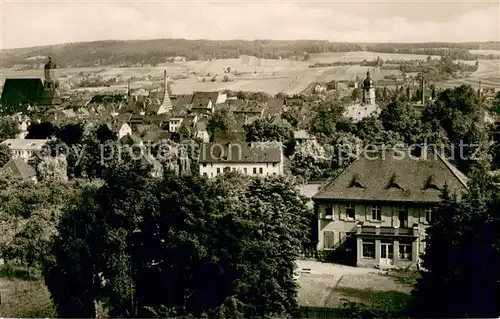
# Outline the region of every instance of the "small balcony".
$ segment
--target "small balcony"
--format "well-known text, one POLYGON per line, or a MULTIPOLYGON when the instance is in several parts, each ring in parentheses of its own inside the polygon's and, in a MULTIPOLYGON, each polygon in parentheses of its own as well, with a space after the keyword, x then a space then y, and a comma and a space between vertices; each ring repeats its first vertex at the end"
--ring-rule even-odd
POLYGON ((392 237, 396 236, 403 237, 419 237, 419 229, 417 224, 410 228, 404 228, 381 226, 365 226, 359 223, 356 227, 354 235, 356 236, 371 237, 392 237))

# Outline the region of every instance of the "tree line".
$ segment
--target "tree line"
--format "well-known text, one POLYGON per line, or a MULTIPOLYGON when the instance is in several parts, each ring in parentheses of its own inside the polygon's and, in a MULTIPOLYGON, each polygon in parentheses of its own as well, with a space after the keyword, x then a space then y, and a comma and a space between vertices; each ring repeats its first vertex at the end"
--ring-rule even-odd
POLYGON ((449 56, 455 60, 495 59, 499 56, 483 54, 473 54, 468 51, 487 47, 498 50, 500 46, 499 42, 482 43, 382 43, 384 44, 336 42, 313 40, 284 41, 272 40, 257 40, 253 41, 235 40, 222 41, 173 39, 157 39, 155 40, 107 41, 82 42, 64 46, 48 46, 24 49, 2 50, 3 57, 0 66, 6 68, 19 64, 40 63, 36 61, 26 61, 27 58, 38 55, 45 56, 51 54, 58 63, 59 67, 90 67, 98 65, 139 64, 156 64, 165 62, 165 58, 176 56, 184 56, 188 60, 202 60, 218 58, 237 58, 242 55, 249 55, 267 59, 288 58, 307 53, 367 51, 385 53, 415 54, 449 56))

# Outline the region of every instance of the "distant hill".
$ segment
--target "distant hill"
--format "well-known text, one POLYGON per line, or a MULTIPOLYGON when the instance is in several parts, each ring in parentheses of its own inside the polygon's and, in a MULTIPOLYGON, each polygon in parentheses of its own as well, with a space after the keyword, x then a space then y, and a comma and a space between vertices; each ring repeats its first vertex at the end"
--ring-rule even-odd
POLYGON ((281 58, 300 58, 306 53, 367 51, 385 53, 440 55, 449 55, 454 59, 466 60, 487 59, 498 59, 500 55, 480 53, 473 54, 468 50, 500 50, 500 42, 470 43, 344 43, 314 40, 283 41, 279 40, 257 40, 253 41, 235 40, 222 41, 173 39, 157 39, 155 40, 107 41, 83 42, 5 50, 1 51, 2 58, 0 62, 0 67, 9 68, 18 65, 39 65, 40 60, 35 57, 52 55, 60 67, 83 67, 113 65, 148 64, 154 64, 163 63, 167 57, 182 56, 189 60, 205 60, 217 58, 237 58, 243 55, 254 56, 258 58, 276 59, 281 58))

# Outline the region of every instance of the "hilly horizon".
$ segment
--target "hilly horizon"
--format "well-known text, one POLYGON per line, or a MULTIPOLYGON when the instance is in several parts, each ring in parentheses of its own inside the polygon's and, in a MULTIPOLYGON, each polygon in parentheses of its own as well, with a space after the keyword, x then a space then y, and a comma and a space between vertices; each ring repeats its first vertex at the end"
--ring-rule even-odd
POLYGON ((205 60, 217 58, 237 58, 242 55, 248 55, 266 59, 295 58, 300 54, 311 53, 367 51, 383 53, 416 54, 429 55, 450 55, 454 58, 464 60, 487 59, 497 59, 493 54, 473 54, 468 50, 500 50, 500 41, 480 42, 460 42, 384 43, 350 42, 334 42, 326 40, 199 40, 177 39, 151 39, 149 40, 104 40, 69 43, 2 50, 2 59, 0 63, 0 67, 9 68, 18 65, 29 65, 40 64, 36 57, 53 56, 60 67, 85 67, 124 64, 150 64, 154 65, 165 62, 166 57, 183 56, 188 60, 205 60))

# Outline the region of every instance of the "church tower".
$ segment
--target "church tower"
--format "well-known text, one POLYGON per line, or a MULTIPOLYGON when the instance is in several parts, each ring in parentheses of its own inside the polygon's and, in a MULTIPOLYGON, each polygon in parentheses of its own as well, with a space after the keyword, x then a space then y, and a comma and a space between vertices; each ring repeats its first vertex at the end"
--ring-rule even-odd
POLYGON ((370 74, 368 70, 367 72, 367 76, 365 80, 363 82, 363 96, 362 103, 365 105, 375 105, 375 88, 374 81, 370 78, 370 74))
POLYGON ((57 83, 54 78, 54 71, 57 67, 52 61, 50 55, 48 58, 48 62, 45 64, 44 69, 44 85, 45 89, 55 89, 57 85, 57 83))

